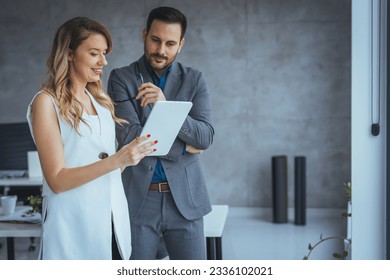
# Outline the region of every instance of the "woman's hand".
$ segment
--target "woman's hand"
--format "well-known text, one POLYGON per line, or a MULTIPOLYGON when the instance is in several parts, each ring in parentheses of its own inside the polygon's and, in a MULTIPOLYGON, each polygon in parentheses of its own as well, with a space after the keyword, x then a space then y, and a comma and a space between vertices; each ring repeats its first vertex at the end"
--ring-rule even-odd
POLYGON ((147 155, 157 150, 150 147, 154 146, 158 141, 156 140, 143 143, 144 141, 150 138, 150 134, 145 136, 138 137, 128 144, 122 147, 116 154, 118 158, 122 170, 129 166, 133 166, 137 164, 147 155))

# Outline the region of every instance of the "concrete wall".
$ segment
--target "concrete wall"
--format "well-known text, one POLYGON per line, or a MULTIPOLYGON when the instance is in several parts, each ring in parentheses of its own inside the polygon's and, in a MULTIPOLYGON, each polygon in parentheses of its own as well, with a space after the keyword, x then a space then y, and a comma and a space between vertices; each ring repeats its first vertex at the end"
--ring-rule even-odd
POLYGON ((350 180, 351 74, 351 0, 345 0, 180 0, 163 1, 99 0, 81 0, 69 1, 47 0, 36 1, 0 0, 0 123, 24 121, 27 104, 39 89, 39 84, 44 76, 46 60, 55 31, 59 25, 69 18, 80 15, 90 17, 102 22, 111 30, 114 41, 113 53, 108 56, 109 64, 104 75, 105 85, 111 69, 128 64, 142 55, 143 47, 141 32, 150 9, 160 5, 170 5, 179 8, 187 15, 189 22, 186 44, 178 59, 185 64, 195 67, 204 72, 211 92, 216 134, 214 145, 201 156, 213 203, 226 203, 232 206, 257 206, 264 207, 272 205, 271 160, 272 155, 287 155, 289 160, 289 205, 293 206, 294 169, 293 162, 294 156, 302 155, 307 157, 307 207, 344 207, 345 201, 343 182, 350 180))

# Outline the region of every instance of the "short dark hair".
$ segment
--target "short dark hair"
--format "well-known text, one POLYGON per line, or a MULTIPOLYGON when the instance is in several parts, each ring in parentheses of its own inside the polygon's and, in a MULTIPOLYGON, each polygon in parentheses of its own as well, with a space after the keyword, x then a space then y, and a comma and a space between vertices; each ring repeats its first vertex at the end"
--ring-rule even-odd
POLYGON ((146 28, 148 33, 150 29, 153 21, 156 20, 160 20, 167 23, 179 23, 181 26, 181 40, 184 36, 187 28, 187 18, 182 12, 175 8, 162 6, 154 9, 150 12, 147 21, 147 23, 146 28))

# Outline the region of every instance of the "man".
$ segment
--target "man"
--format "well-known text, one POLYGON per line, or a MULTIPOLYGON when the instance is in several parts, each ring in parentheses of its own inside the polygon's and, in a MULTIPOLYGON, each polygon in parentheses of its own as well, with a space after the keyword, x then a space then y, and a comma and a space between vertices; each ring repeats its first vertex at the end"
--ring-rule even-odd
POLYGON ((155 103, 159 100, 192 101, 193 105, 168 155, 160 157, 146 157, 137 166, 126 168, 122 175, 125 191, 128 201, 131 224, 132 244, 132 252, 131 259, 155 259, 161 246, 160 240, 163 240, 170 259, 205 259, 205 241, 203 229, 203 216, 212 210, 199 160, 199 154, 213 143, 214 128, 211 124, 211 109, 208 90, 203 76, 200 72, 175 61, 185 42, 184 36, 187 25, 186 17, 179 10, 168 7, 160 7, 151 11, 147 20, 147 25, 143 32, 144 54, 140 59, 129 66, 112 70, 108 83, 108 92, 115 103, 117 116, 127 120, 130 124, 117 127, 118 149, 139 135, 155 103))

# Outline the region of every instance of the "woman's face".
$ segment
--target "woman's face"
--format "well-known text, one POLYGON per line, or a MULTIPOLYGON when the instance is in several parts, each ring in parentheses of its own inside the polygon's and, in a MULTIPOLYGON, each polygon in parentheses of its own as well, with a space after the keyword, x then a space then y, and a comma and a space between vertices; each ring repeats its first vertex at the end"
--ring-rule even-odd
POLYGON ((102 70, 105 65, 107 65, 106 55, 108 46, 107 47, 107 42, 104 36, 96 33, 91 35, 79 45, 75 52, 73 52, 69 55, 70 65, 70 78, 73 82, 85 85, 89 82, 96 82, 100 80, 102 75, 102 70))

